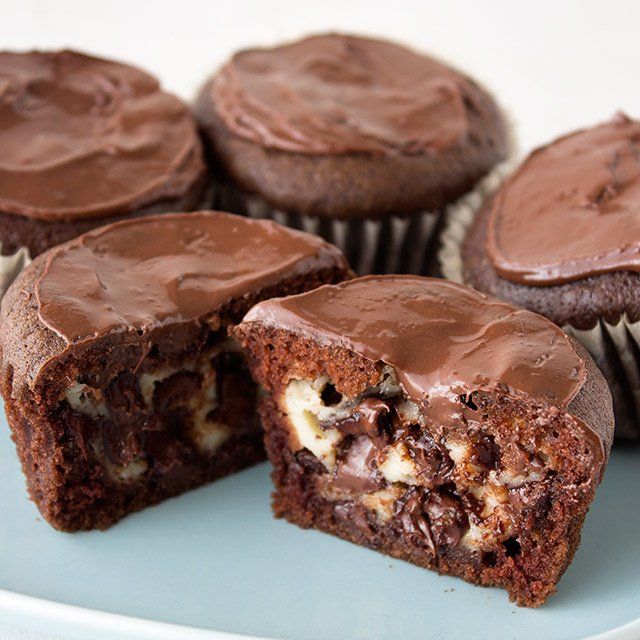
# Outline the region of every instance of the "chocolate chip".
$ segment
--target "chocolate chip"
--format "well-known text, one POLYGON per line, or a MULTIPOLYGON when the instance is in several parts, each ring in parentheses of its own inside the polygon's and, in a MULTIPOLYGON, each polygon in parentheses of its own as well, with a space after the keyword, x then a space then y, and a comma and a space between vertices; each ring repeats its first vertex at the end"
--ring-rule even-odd
POLYGON ((470 410, 476 411, 478 408, 477 404, 474 401, 474 396, 476 395, 472 392, 468 394, 462 394, 459 396, 461 403, 468 407, 470 410))
POLYGON ((200 390, 202 380, 202 376, 196 372, 186 371, 182 371, 173 374, 167 378, 156 383, 153 395, 153 407, 156 413, 160 413, 164 412, 173 407, 186 404, 190 398, 197 394, 200 390))
POLYGON ((361 534, 367 538, 374 532, 369 519, 367 511, 363 506, 352 501, 338 502, 334 507, 334 515, 339 522, 344 526, 361 534))
POLYGON ((483 552, 481 556, 481 562, 486 566, 490 567, 494 567, 497 563, 497 554, 491 550, 487 552, 483 552))
POLYGON ((322 390, 321 395, 321 400, 325 406, 334 406, 340 403, 342 399, 342 395, 336 390, 334 385, 330 383, 327 383, 322 390))
POLYGON ((354 410, 352 414, 339 420, 322 422, 321 427, 326 428, 334 428, 340 431, 344 435, 368 435, 372 438, 376 438, 381 435, 381 418, 390 412, 390 407, 388 403, 380 399, 371 397, 363 400, 354 410))
POLYGON ((409 454, 416 466, 418 479, 429 488, 433 488, 448 481, 454 465, 446 449, 435 442, 431 435, 419 427, 413 426, 408 429, 403 439, 409 454))
POLYGON ((425 510, 429 517, 433 537, 438 545, 456 546, 469 528, 469 520, 459 499, 440 492, 432 492, 425 503, 425 510))
POLYGON ((497 467, 500 455, 500 448, 496 445, 492 436, 488 435, 482 435, 474 439, 471 448, 470 457, 470 461, 479 466, 482 466, 488 469, 496 469, 497 467))
POLYGON ((402 535, 408 543, 421 547, 427 547, 435 556, 436 550, 436 545, 431 530, 429 522, 424 510, 424 492, 414 487, 410 487, 401 499, 396 502, 395 513, 400 525, 402 535))
POLYGON ((338 456, 333 481, 334 486, 345 491, 357 493, 369 493, 381 489, 386 483, 374 464, 377 448, 369 437, 365 436, 352 437, 348 436, 338 456))
POLYGON ((460 500, 456 497, 437 491, 432 491, 411 487, 396 504, 396 515, 401 526, 402 534, 407 541, 418 546, 427 547, 434 555, 440 546, 456 546, 469 528, 469 520, 460 500))

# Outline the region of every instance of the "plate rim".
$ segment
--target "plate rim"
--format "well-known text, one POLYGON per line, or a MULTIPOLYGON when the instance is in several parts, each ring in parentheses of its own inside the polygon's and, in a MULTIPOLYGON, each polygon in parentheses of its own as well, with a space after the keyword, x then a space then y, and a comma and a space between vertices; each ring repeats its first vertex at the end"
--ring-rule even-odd
MULTIPOLYGON (((110 637, 149 640, 275 640, 262 637, 212 630, 105 611, 36 597, 0 588, 0 611, 19 621, 24 620, 24 624, 19 622, 17 624, 28 625, 30 621, 60 625, 49 631, 56 633, 59 628, 64 631, 65 627, 70 630, 100 632, 109 631, 110 637)), ((40 629, 32 624, 27 629, 40 629)))
MULTIPOLYGON (((36 597, 0 588, 0 611, 8 614, 28 629, 36 629, 29 621, 47 622, 59 625, 58 629, 68 629, 80 631, 103 632, 108 631, 111 638, 130 638, 134 640, 277 640, 273 638, 212 630, 98 610, 36 597), (24 620, 25 624, 18 621, 24 620)), ((575 640, 637 640, 640 636, 640 617, 631 621, 598 634, 575 640)))

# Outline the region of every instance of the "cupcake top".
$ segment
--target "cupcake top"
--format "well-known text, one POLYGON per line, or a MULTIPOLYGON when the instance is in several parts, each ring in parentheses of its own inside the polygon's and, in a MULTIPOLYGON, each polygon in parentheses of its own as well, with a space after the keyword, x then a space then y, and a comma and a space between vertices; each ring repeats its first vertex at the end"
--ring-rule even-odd
POLYGON ((533 152, 511 178, 505 182, 495 196, 488 222, 487 253, 495 270, 502 278, 517 283, 536 286, 554 285, 613 271, 640 272, 640 123, 620 114, 609 122, 565 136, 533 152))
POLYGON ((469 127, 468 112, 474 109, 480 110, 469 80, 435 60, 393 43, 348 35, 324 34, 270 49, 254 49, 239 52, 220 70, 212 85, 212 97, 218 115, 228 129, 236 135, 269 148, 308 154, 375 153, 420 154, 449 147, 464 139, 469 127))
POLYGON ((284 228, 270 221, 259 221, 220 212, 198 212, 185 214, 166 214, 125 221, 99 228, 51 250, 41 258, 46 260, 35 286, 39 320, 70 344, 114 332, 134 331, 145 332, 168 323, 193 320, 216 311, 230 299, 257 293, 288 278, 293 278, 324 269, 338 268, 347 271, 346 261, 338 250, 316 236, 284 228))
POLYGON ((309 336, 318 341, 337 345, 358 353, 375 362, 381 361, 393 367, 406 392, 420 405, 429 404, 433 408, 440 398, 444 417, 447 404, 459 407, 459 396, 473 390, 494 388, 498 385, 560 407, 567 407, 576 396, 586 380, 585 363, 565 333, 542 316, 485 296, 472 289, 445 280, 402 275, 364 277, 334 285, 328 285, 307 293, 261 302, 244 317, 243 324, 257 322, 309 336))
POLYGON ((177 98, 162 91, 156 79, 136 68, 70 51, 18 53, 0 52, 0 211, 49 221, 91 218, 127 212, 162 200, 183 196, 197 180, 202 179, 205 169, 196 128, 187 107, 177 98))

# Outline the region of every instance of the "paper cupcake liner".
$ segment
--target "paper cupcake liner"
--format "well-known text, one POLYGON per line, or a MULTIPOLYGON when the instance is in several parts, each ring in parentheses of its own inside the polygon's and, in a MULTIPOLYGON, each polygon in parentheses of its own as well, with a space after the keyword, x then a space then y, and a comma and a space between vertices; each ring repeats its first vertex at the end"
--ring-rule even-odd
MULTIPOLYGON (((612 392, 616 425, 615 437, 621 439, 640 439, 640 322, 632 322, 625 315, 614 325, 601 318, 591 330, 580 330, 570 325, 562 326, 564 331, 578 340, 585 346, 604 375, 612 392)), ((440 269, 445 278, 464 284, 461 247, 470 225, 485 199, 495 192, 507 176, 511 174, 518 163, 512 160, 500 165, 478 184, 477 188, 447 210, 438 257, 440 269)))
MULTIPOLYGON (((0 255, 0 300, 8 288, 13 281, 26 265, 32 262, 27 247, 21 247, 14 253, 10 255, 0 255)), ((0 243, 0 252, 2 248, 0 243)))
POLYGON ((360 275, 372 273, 405 273, 433 275, 437 269, 435 247, 441 227, 442 212, 423 211, 404 217, 391 215, 378 219, 352 219, 344 220, 285 212, 275 209, 261 199, 249 194, 243 193, 231 185, 219 186, 216 202, 216 207, 258 219, 270 219, 285 226, 318 235, 336 246, 343 252, 354 271, 360 275))

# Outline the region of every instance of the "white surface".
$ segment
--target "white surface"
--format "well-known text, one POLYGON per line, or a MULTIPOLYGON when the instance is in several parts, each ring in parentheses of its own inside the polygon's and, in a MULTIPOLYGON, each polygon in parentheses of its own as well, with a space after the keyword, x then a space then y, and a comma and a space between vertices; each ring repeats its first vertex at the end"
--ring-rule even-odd
MULTIPOLYGON (((606 119, 620 108, 640 117, 640 84, 637 80, 640 57, 638 38, 640 3, 634 0, 601 2, 548 0, 529 1, 453 0, 420 1, 338 0, 241 0, 209 1, 62 0, 3 0, 0 4, 0 48, 15 49, 73 47, 135 63, 159 76, 167 88, 188 99, 205 77, 235 49, 295 37, 306 32, 333 29, 375 34, 398 39, 453 62, 488 85, 516 120, 521 147, 525 150, 567 130, 606 119)), ((4 640, 42 640, 46 636, 24 633, 0 621, 0 637, 4 640)))
POLYGON ((640 86, 636 80, 640 56, 638 41, 640 5, 636 0, 591 1, 587 0, 414 0, 206 0, 139 0, 3 0, 0 27, 0 47, 20 49, 70 46, 130 61, 156 73, 170 90, 189 98, 203 79, 235 49, 295 37, 307 32, 335 29, 382 35, 399 39, 458 64, 479 79, 485 80, 519 121, 522 147, 529 147, 574 127, 606 119, 620 107, 640 116, 640 86))

